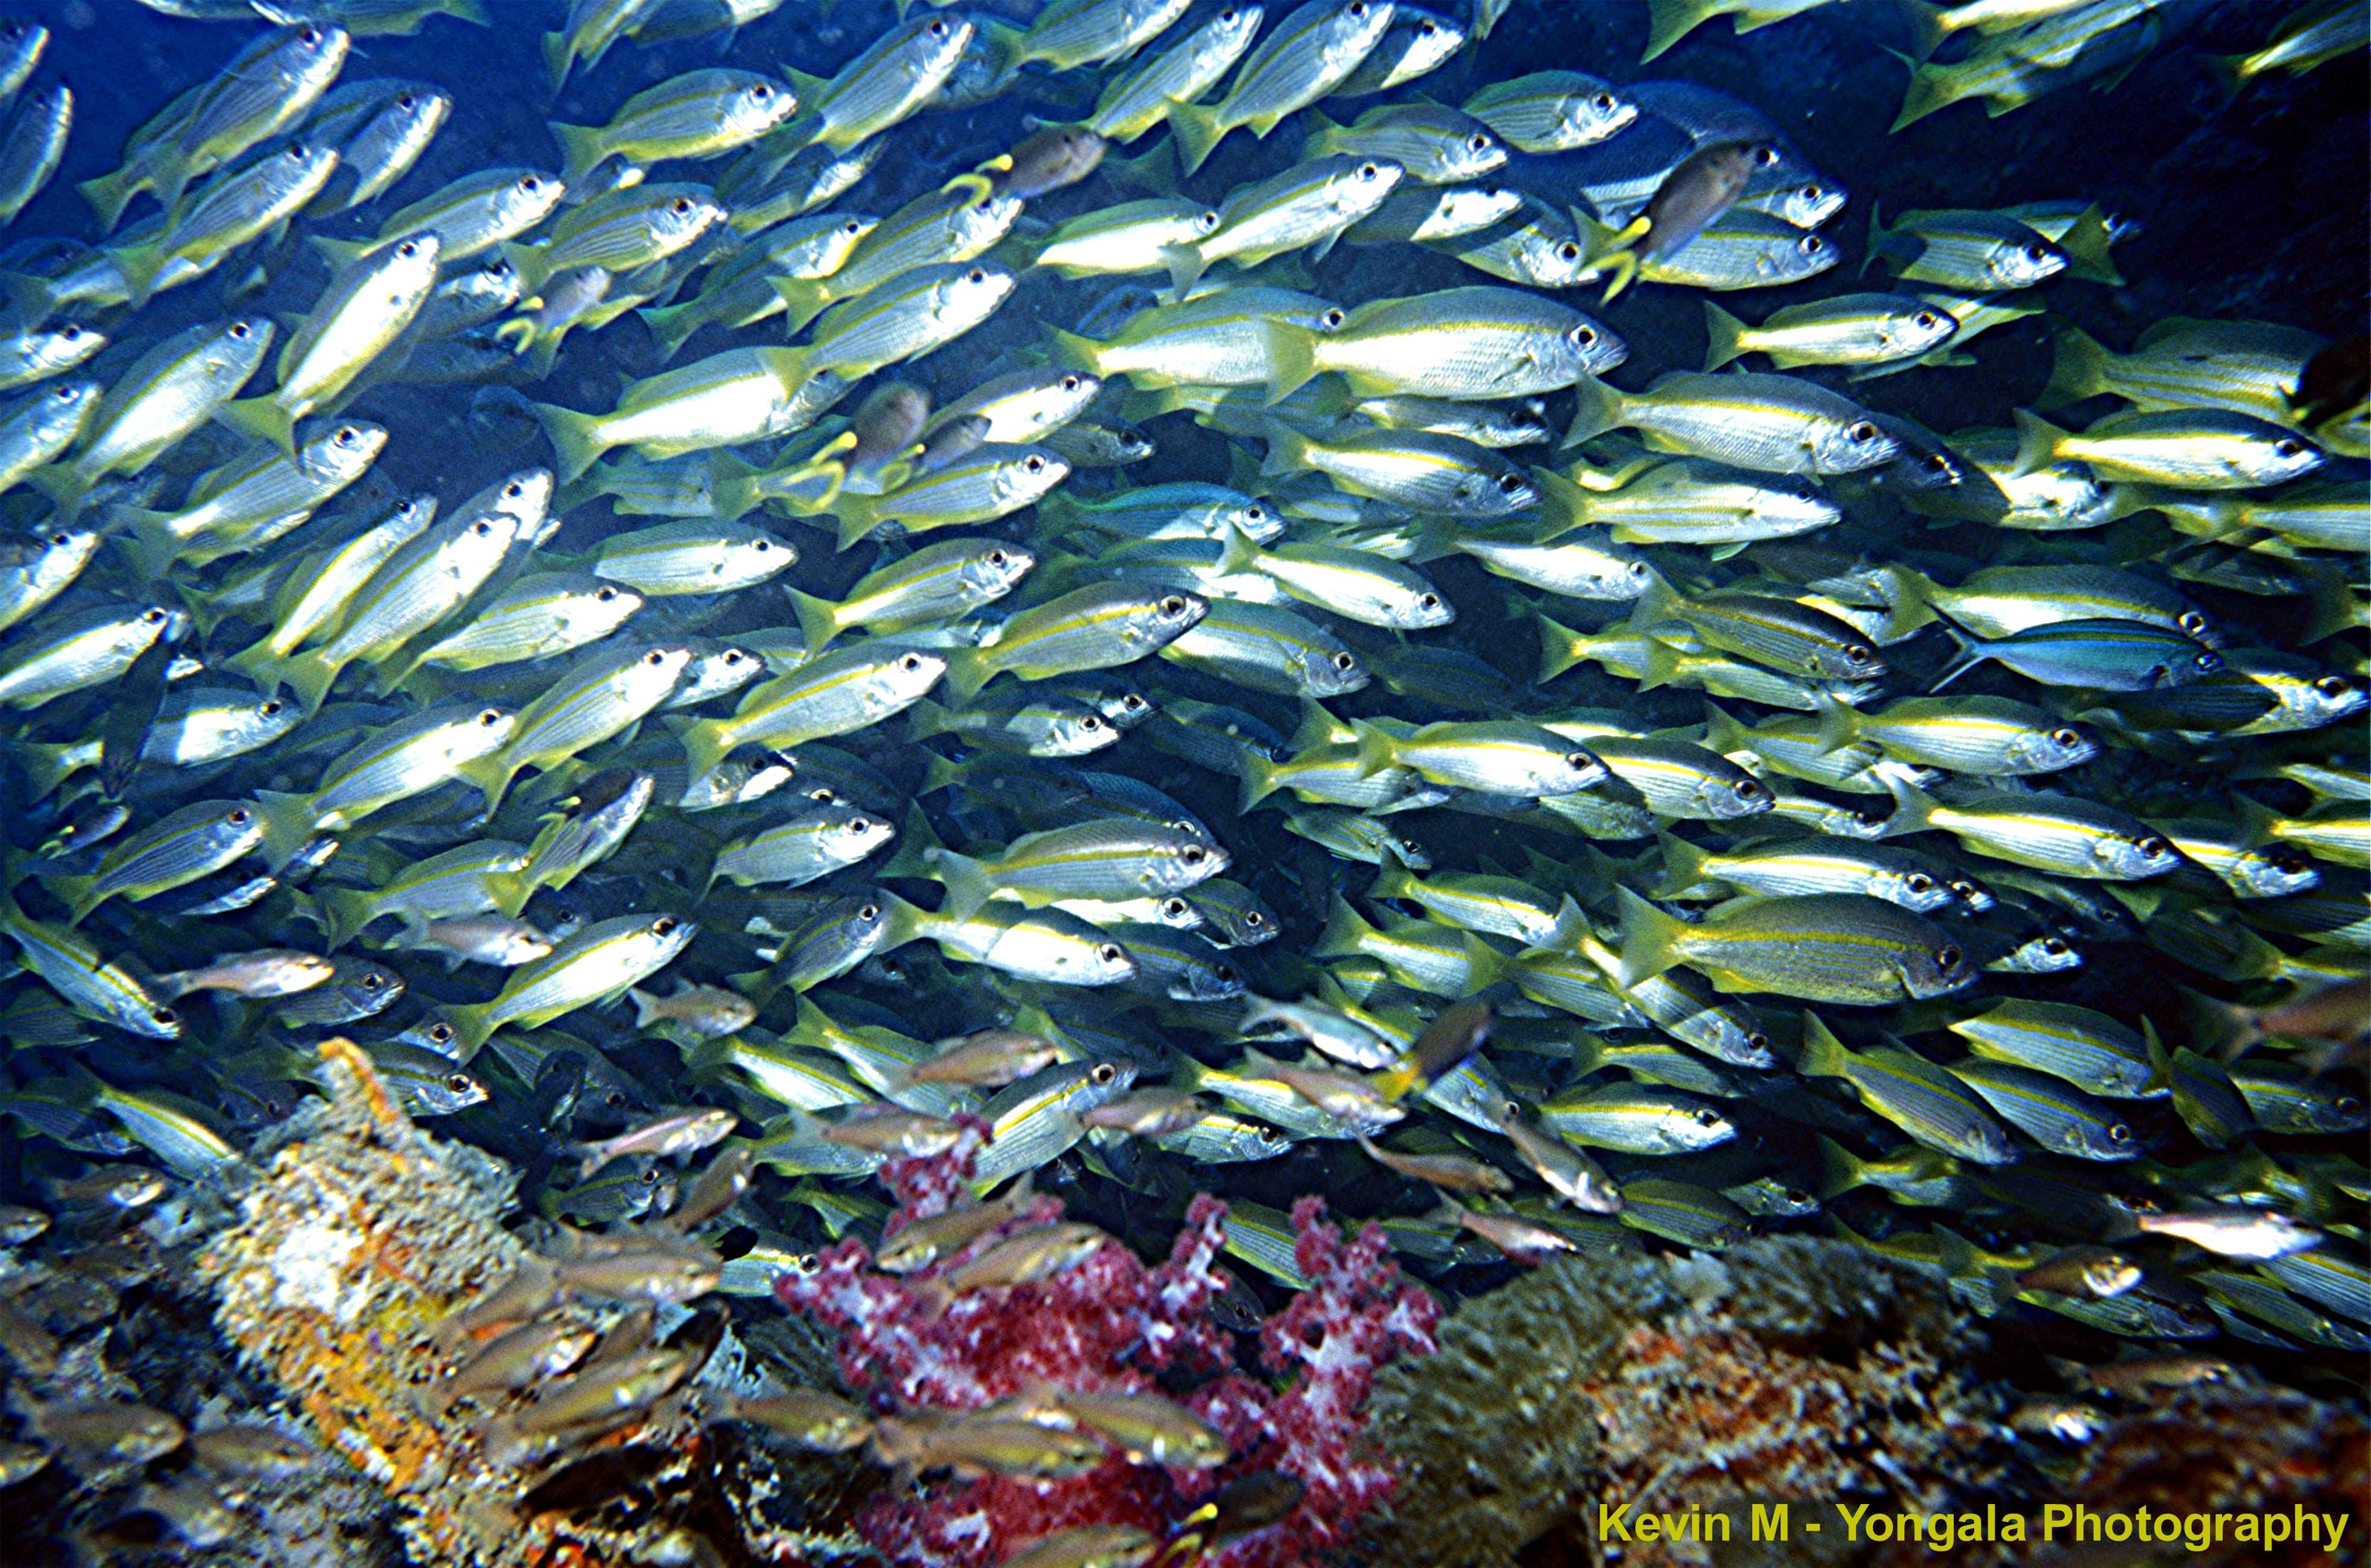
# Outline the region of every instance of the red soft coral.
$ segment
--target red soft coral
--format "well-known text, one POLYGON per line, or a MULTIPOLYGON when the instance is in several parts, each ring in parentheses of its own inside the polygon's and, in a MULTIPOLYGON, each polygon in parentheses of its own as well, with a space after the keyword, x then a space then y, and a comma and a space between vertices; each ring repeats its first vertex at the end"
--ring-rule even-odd
MULTIPOLYGON (((1345 1539, 1360 1516, 1389 1493, 1392 1475, 1364 1435, 1364 1404, 1376 1367, 1404 1352, 1430 1353, 1438 1307, 1399 1278, 1380 1229, 1371 1225, 1349 1241, 1323 1221, 1324 1204, 1306 1198, 1294 1209, 1300 1266, 1313 1283, 1263 1330, 1263 1359, 1271 1372, 1297 1374, 1280 1391, 1238 1371, 1237 1339, 1209 1313, 1226 1281, 1213 1267, 1223 1242, 1224 1203, 1205 1193, 1195 1198, 1167 1261, 1151 1269, 1118 1243, 1099 1247, 1077 1266, 1040 1283, 968 1292, 936 1312, 925 1284, 1021 1226, 1058 1219, 1060 1203, 1042 1197, 1010 1226, 928 1270, 902 1278, 872 1271, 867 1249, 852 1239, 828 1251, 816 1273, 781 1281, 781 1299, 839 1329, 842 1376, 883 1409, 973 1410, 1044 1386, 1093 1392, 1143 1392, 1189 1378, 1201 1379, 1183 1401, 1228 1439, 1232 1458, 1213 1470, 1128 1463, 1117 1455, 1084 1476, 1046 1481, 1002 1476, 891 1490, 867 1506, 856 1523, 864 1539, 894 1562, 985 1568, 1046 1533, 1081 1524, 1131 1524, 1163 1536, 1227 1482, 1266 1469, 1291 1473, 1307 1490, 1290 1516, 1212 1551, 1205 1561, 1230 1568, 1289 1568, 1345 1539)), ((884 1167, 902 1205, 886 1231, 943 1210, 958 1193, 986 1131, 974 1124, 947 1155, 884 1167)))

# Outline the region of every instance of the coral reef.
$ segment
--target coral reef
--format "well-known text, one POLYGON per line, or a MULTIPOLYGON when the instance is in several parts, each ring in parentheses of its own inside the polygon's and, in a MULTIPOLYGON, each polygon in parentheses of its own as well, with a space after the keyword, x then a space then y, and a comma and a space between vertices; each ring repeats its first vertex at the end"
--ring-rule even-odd
MULTIPOLYGON (((1937 1279, 1822 1239, 1773 1237, 1709 1256, 1557 1262, 1464 1304, 1441 1330, 1440 1355, 1386 1369, 1375 1392, 1375 1423, 1403 1475, 1391 1518, 1373 1533, 1376 1561, 1443 1565, 1601 1561, 1588 1520, 1601 1501, 1628 1501, 1666 1513, 1732 1510, 1752 1500, 1882 1494, 1909 1506, 1937 1506, 1958 1487, 1992 1479, 2001 1465, 1995 1404, 1962 1368, 1982 1339, 1937 1279)), ((1706 1546, 1681 1540, 1625 1549, 1627 1562, 1713 1562, 1706 1546)))
MULTIPOLYGON (((1209 1312, 1227 1282, 1212 1266, 1223 1243, 1225 1205, 1206 1194, 1195 1199, 1166 1261, 1149 1268, 1126 1246, 1108 1240, 1050 1277, 950 1294, 949 1278, 1017 1228, 1054 1225, 1063 1209, 1046 1196, 1018 1205, 1006 1222, 925 1268, 899 1277, 873 1268, 873 1252, 852 1238, 825 1253, 814 1273, 786 1276, 777 1287, 783 1303, 841 1330, 841 1376, 885 1418, 977 1411, 1039 1390, 1123 1396, 1168 1391, 1227 1443, 1222 1465, 1135 1462, 1115 1451, 1081 1475, 993 1474, 888 1488, 857 1514, 856 1531, 893 1562, 973 1565, 999 1562, 1029 1541, 1076 1526, 1131 1526, 1158 1539, 1200 1521, 1197 1510, 1234 1484, 1282 1473, 1299 1487, 1290 1510, 1227 1539, 1205 1539, 1198 1561, 1214 1568, 1288 1568, 1347 1542, 1365 1514, 1390 1493, 1394 1476, 1365 1430, 1365 1405, 1378 1368, 1397 1356, 1431 1352, 1439 1309, 1428 1295, 1401 1280, 1378 1227, 1345 1239, 1313 1197, 1295 1206, 1297 1263, 1313 1283, 1261 1329, 1261 1365, 1286 1382, 1275 1387, 1239 1369, 1236 1339, 1209 1312)), ((884 1234, 885 1248, 908 1225, 946 1213, 982 1139, 976 1123, 948 1154, 884 1167, 902 1205, 884 1234)))

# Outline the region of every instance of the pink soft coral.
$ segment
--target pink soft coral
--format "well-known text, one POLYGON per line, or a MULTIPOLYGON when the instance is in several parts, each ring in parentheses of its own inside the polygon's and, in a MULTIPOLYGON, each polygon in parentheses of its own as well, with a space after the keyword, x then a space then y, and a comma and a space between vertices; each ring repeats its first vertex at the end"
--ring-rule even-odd
MULTIPOLYGON (((1364 1435, 1364 1404, 1376 1367, 1405 1352, 1431 1353, 1438 1305, 1399 1277, 1381 1231, 1371 1225, 1346 1242, 1314 1197, 1296 1205, 1297 1262, 1313 1283, 1262 1330, 1262 1361, 1274 1374, 1295 1374, 1281 1391, 1237 1370, 1237 1340, 1209 1314, 1226 1282, 1212 1267, 1222 1245, 1225 1205, 1206 1193, 1195 1199, 1166 1262, 1150 1269, 1125 1245, 1103 1245, 1076 1267, 1042 1283, 966 1293, 935 1315, 919 1285, 993 1243, 1012 1228, 903 1279, 871 1270, 868 1249, 852 1239, 830 1250, 815 1274, 781 1281, 781 1299, 839 1329, 842 1375, 883 1409, 972 1410, 1045 1385, 1082 1391, 1137 1392, 1198 1378, 1183 1401, 1228 1439, 1231 1458, 1207 1471, 1111 1458, 1085 1476, 1049 1481, 1000 1477, 894 1490, 866 1506, 856 1527, 890 1562, 971 1568, 1000 1562, 1038 1536, 1080 1524, 1131 1524, 1162 1537, 1227 1482, 1265 1469, 1290 1472, 1307 1489, 1291 1514, 1204 1557, 1222 1568, 1289 1568, 1346 1539, 1360 1516, 1390 1493, 1392 1473, 1364 1435)), ((950 1205, 987 1132, 975 1123, 948 1154, 883 1168, 901 1204, 887 1233, 950 1205)), ((1024 1213, 1026 1224, 1059 1217, 1060 1202, 1042 1196, 1024 1213)))

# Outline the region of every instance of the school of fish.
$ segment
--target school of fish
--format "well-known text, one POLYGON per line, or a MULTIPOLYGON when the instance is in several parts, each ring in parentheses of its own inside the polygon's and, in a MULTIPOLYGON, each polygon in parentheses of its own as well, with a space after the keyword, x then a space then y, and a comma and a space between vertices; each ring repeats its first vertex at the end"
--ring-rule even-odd
MULTIPOLYGON (((143 0, 220 46, 66 197, 75 35, 0 25, 0 966, 2 1242, 143 1220, 173 1191, 237 1192, 250 1140, 316 1092, 322 1039, 351 1036, 412 1113, 511 1162, 570 1282, 619 1300, 764 1294, 833 1236, 878 1232, 882 1162, 948 1148, 966 1112, 992 1125, 967 1207, 891 1238, 881 1267, 917 1269, 988 1234, 1053 1182, 1162 1210, 1215 1188, 1246 1277, 1301 1284, 1279 1195, 1323 1191, 1452 1292, 1560 1251, 1702 1247, 1797 1226, 1938 1269, 1984 1315, 2084 1325, 2090 1362, 2210 1378, 2253 1355, 2371 1350, 2363 1041, 2371 1020, 2366 346, 2264 319, 2162 318, 2120 337, 2076 325, 2138 225, 2045 177, 2013 208, 1898 211, 1810 163, 1764 109, 1628 59, 1517 59, 1487 43, 1511 0, 1072 0, 970 8, 743 0, 143 0), (1893 378, 1963 375, 1984 333, 2030 317, 2055 354, 2046 387, 1937 432, 1887 409, 1893 378), (457 102, 567 92, 546 139, 429 186, 457 102), (393 39, 468 44, 472 25, 540 33, 546 79, 494 81, 393 39), (1706 349, 1622 325, 1646 294, 1701 298, 1706 349), (949 162, 945 126, 989 105, 1020 130, 949 162), (410 461, 453 478, 411 494, 374 472, 410 461)), ((1910 0, 1854 68, 1909 72, 1900 123, 2111 83, 2192 25, 2180 0, 1910 0)), ((540 1453, 681 1377, 665 1348, 575 1374, 590 1334, 544 1319, 457 1379, 540 1453)), ((2201 61, 2228 93, 2266 94, 2366 44, 2360 1, 2250 11, 2252 52, 2201 61)), ((183 1441, 157 1411, 29 1405, 0 1484, 75 1444, 147 1456, 183 1441)), ((923 1469, 986 1435, 896 1426, 813 1392, 743 1416, 923 1469)), ((1058 1273, 1104 1237, 1077 1223, 1019 1233, 943 1281, 955 1291, 1058 1273)), ((1212 1435, 1151 1400, 1036 1425, 1021 1473, 1075 1425, 1184 1454, 1212 1435)), ((1724 17, 1747 34, 1822 0, 1651 0, 1648 59, 1724 17)))

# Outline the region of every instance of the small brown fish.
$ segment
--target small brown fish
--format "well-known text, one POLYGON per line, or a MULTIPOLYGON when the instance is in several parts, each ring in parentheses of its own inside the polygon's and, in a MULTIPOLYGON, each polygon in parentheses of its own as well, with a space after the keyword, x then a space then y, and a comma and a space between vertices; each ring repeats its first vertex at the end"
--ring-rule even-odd
POLYGON ((723 1215, 748 1191, 753 1180, 754 1158, 748 1147, 739 1147, 720 1154, 694 1179, 676 1212, 661 1222, 670 1228, 686 1234, 723 1215))
POLYGON ((1060 1055, 1060 1047, 1055 1043, 1027 1032, 1007 1029, 991 1029, 939 1043, 937 1055, 908 1070, 908 1078, 915 1083, 942 1083, 988 1088, 1007 1085, 1053 1064, 1060 1055))
POLYGON ((573 1151, 580 1157, 580 1176, 589 1177, 613 1159, 639 1157, 664 1158, 698 1151, 714 1145, 731 1133, 738 1119, 735 1112, 719 1108, 698 1108, 666 1114, 608 1138, 577 1146, 573 1151))
POLYGON ((2226 1257, 2260 1262, 2281 1258, 2316 1246, 2321 1239, 2321 1233, 2277 1212, 2240 1207, 2136 1215, 2134 1223, 2142 1233, 2173 1236, 2226 1257))
POLYGON ((1484 1193, 1502 1193, 1513 1191, 1514 1182, 1502 1170, 1457 1155, 1411 1155, 1382 1148, 1362 1136, 1357 1141, 1371 1159, 1398 1173, 1448 1191, 1484 1193))
POLYGON ((973 173, 958 176, 943 188, 951 191, 960 185, 976 191, 975 202, 995 196, 1012 196, 1030 200, 1082 181, 1100 165, 1109 145, 1102 136, 1080 124, 1045 126, 1026 136, 1005 154, 979 165, 973 173))
POLYGON ((0 1246, 15 1247, 35 1239, 50 1228, 52 1217, 40 1210, 21 1205, 0 1205, 0 1246))
POLYGON ((722 1261, 703 1249, 630 1251, 562 1261, 553 1266, 557 1284, 562 1293, 614 1300, 680 1302, 691 1300, 714 1289, 721 1276, 722 1261))
POLYGON ((1447 1201, 1432 1217, 1445 1223, 1452 1223, 1486 1239, 1515 1262, 1536 1267, 1556 1252, 1578 1252, 1577 1245, 1560 1232, 1509 1213, 1478 1211, 1447 1201))
POLYGON ((835 1453, 851 1450, 872 1438, 874 1424, 872 1414, 851 1402, 818 1389, 801 1388, 778 1395, 757 1398, 734 1398, 726 1406, 733 1418, 764 1427, 811 1451, 835 1453))
POLYGON ((283 1480, 309 1470, 321 1456, 317 1449, 272 1427, 252 1423, 241 1423, 193 1433, 189 1440, 198 1463, 219 1475, 275 1481, 283 1480))
POLYGON ((2141 1282, 2145 1273, 2134 1261, 2111 1248, 2088 1246, 2065 1249, 2017 1274, 2015 1283, 2021 1288, 2044 1290, 2065 1296, 2111 1298, 2123 1293, 2141 1282))
POLYGON ((892 1107, 867 1109, 822 1129, 820 1136, 826 1141, 893 1158, 919 1158, 941 1153, 953 1147, 961 1133, 954 1124, 941 1118, 892 1107))
POLYGON ((855 439, 842 459, 852 473, 876 470, 907 452, 919 440, 932 408, 926 390, 906 382, 890 382, 869 395, 850 421, 848 433, 855 439))
POLYGON ((1206 1101, 1175 1089, 1155 1088, 1138 1090, 1082 1113, 1080 1119, 1086 1126, 1116 1130, 1136 1137, 1151 1139, 1179 1132, 1201 1121, 1209 1109, 1206 1101))
POLYGON ((1003 1561, 1002 1568, 1139 1568, 1160 1551, 1160 1541, 1138 1527, 1123 1525, 1090 1525, 1069 1528, 1032 1540, 1003 1561))
POLYGON ((213 1482, 192 1476, 168 1485, 144 1485, 134 1496, 134 1507, 163 1518, 174 1536, 190 1548, 204 1550, 224 1544, 239 1529, 241 1516, 213 1482))
POLYGON ((1299 1478, 1280 1470, 1266 1470, 1240 1477, 1225 1485, 1207 1505, 1189 1518, 1204 1539, 1214 1545, 1267 1528, 1290 1515, 1305 1493, 1307 1486, 1299 1478))
POLYGON ((2236 1375, 2232 1365, 2217 1357, 2190 1353, 2139 1357, 2088 1366, 2062 1364, 2077 1389, 2092 1389, 2135 1400, 2158 1391, 2174 1390, 2204 1383, 2222 1382, 2236 1375))
POLYGON ((1509 1101, 1496 1108, 1494 1120, 1520 1154, 1554 1193, 1584 1211, 1617 1215, 1624 1208, 1620 1193, 1607 1172, 1592 1159, 1562 1138, 1539 1130, 1525 1114, 1520 1102, 1509 1101))
POLYGON ((636 988, 629 993, 637 1009, 636 1028, 647 1030, 657 1024, 672 1025, 700 1039, 717 1039, 735 1032, 755 1021, 758 1009, 748 998, 728 989, 686 983, 680 984, 672 995, 662 997, 636 988))
POLYGON ((2009 1413, 2007 1424, 2012 1431, 2024 1436, 2048 1436, 2063 1443, 2076 1444, 2088 1442, 2108 1424, 2109 1416, 2096 1406, 2075 1400, 2043 1396, 2027 1399, 2009 1413))
POLYGON ((10 1487, 38 1473, 47 1466, 52 1458, 52 1450, 31 1444, 0 1439, 0 1489, 10 1487))
POLYGON ((1230 1452, 1226 1439, 1198 1415, 1157 1392, 1096 1393, 1065 1389, 1057 1391, 1049 1401, 1052 1411, 1071 1423, 1091 1428, 1136 1464, 1150 1462, 1182 1468, 1209 1469, 1224 1463, 1230 1452))
POLYGON ((145 1207, 162 1196, 168 1188, 164 1175, 150 1168, 130 1165, 110 1165, 98 1168, 52 1186, 52 1193, 62 1204, 77 1207, 109 1207, 126 1210, 145 1207))
POLYGON ((1489 1005, 1473 997, 1448 1007, 1435 1017, 1406 1052, 1373 1080, 1386 1099, 1395 1101, 1421 1092, 1436 1079, 1456 1069, 1488 1040, 1494 1023, 1489 1005))
POLYGON ((556 1318, 531 1321, 501 1334, 451 1373, 435 1389, 441 1410, 463 1398, 525 1389, 566 1373, 583 1361, 600 1336, 592 1326, 556 1318))
POLYGON ((1090 1434, 1047 1427, 1032 1421, 973 1417, 943 1422, 927 1422, 883 1417, 875 1424, 873 1438, 875 1454, 883 1462, 918 1472, 950 1467, 959 1474, 1003 1474, 1055 1478, 1082 1474, 1100 1466, 1109 1455, 1103 1444, 1090 1434))
POLYGON ((1385 1091, 1369 1080, 1330 1068, 1296 1066, 1280 1064, 1261 1067, 1261 1074, 1285 1083, 1300 1096, 1345 1126, 1362 1136, 1403 1119, 1407 1113, 1386 1097, 1385 1091))
POLYGON ((1627 286, 1642 264, 1671 256, 1690 244, 1741 196, 1756 167, 1768 159, 1772 151, 1766 144, 1730 142, 1700 146, 1669 172, 1641 216, 1613 237, 1607 254, 1596 259, 1614 274, 1603 298, 1610 301, 1627 286))
POLYGON ((0 1352, 21 1372, 31 1378, 45 1378, 56 1370, 61 1348, 59 1339, 40 1322, 6 1302, 0 1302, 0 1352))
POLYGON ((179 1448, 188 1436, 183 1424, 170 1413, 136 1404, 108 1401, 63 1401, 43 1404, 22 1391, 20 1384, 17 1396, 25 1414, 29 1434, 69 1452, 104 1462, 140 1464, 179 1448))
POLYGON ((873 1260, 875 1267, 893 1274, 911 1273, 954 1254, 998 1228, 1023 1218, 1036 1204, 1031 1173, 1026 1173, 1011 1190, 998 1197, 915 1220, 885 1238, 873 1260))
POLYGON ((1074 1268, 1112 1238, 1091 1224, 1065 1221, 1035 1228, 1008 1239, 947 1274, 921 1282, 920 1289, 942 1308, 956 1297, 983 1289, 1037 1283, 1074 1268))

